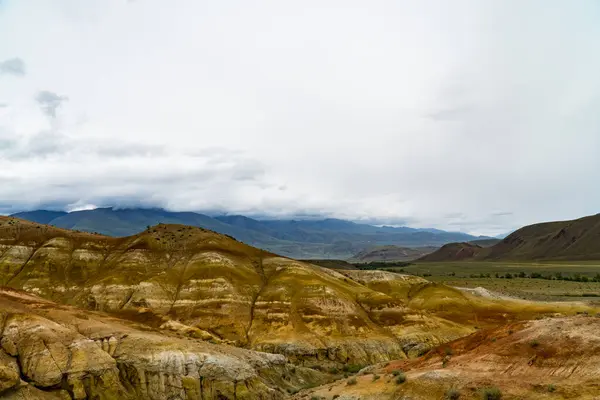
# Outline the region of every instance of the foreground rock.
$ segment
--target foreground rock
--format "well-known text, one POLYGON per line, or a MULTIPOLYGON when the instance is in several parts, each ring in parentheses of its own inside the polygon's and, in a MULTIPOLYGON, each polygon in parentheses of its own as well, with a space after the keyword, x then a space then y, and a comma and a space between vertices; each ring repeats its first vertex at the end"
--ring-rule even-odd
POLYGON ((0 298, 0 398, 129 399, 281 399, 290 391, 324 382, 325 376, 319 372, 289 364, 284 356, 257 352, 238 348, 165 335, 145 327, 92 312, 84 312, 70 307, 62 306, 20 292, 1 290, 0 298))

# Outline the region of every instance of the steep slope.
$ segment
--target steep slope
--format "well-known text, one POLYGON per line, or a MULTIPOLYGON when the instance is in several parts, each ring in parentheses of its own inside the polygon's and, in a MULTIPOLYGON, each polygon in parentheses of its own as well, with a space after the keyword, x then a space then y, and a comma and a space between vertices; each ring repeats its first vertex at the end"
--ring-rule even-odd
POLYGON ((409 261, 417 259, 438 250, 436 247, 427 247, 409 248, 390 245, 388 246, 377 246, 362 251, 354 255, 349 261, 356 262, 390 261, 409 261))
POLYGON ((597 399, 600 392, 597 377, 600 372, 600 319, 587 316, 564 318, 551 318, 507 325, 492 329, 483 329, 469 336, 441 346, 420 359, 395 362, 368 369, 355 378, 356 384, 348 385, 346 380, 302 392, 297 398, 348 398, 366 400, 406 399, 423 400, 452 399, 575 399, 590 400, 597 399), (404 371, 405 382, 398 383, 396 371, 404 371))
POLYGON ((459 260, 520 261, 600 260, 600 214, 575 220, 535 224, 524 227, 514 232, 493 246, 484 248, 477 245, 477 241, 468 243, 449 243, 437 251, 420 259, 419 261, 455 261, 459 260))
POLYGON ((141 231, 147 227, 161 223, 197 226, 231 236, 246 243, 286 256, 297 258, 325 258, 346 259, 372 245, 438 246, 448 242, 473 240, 478 238, 460 233, 402 227, 380 227, 336 219, 310 220, 257 220, 242 216, 224 216, 215 218, 205 215, 192 212, 171 212, 160 209, 124 209, 98 208, 100 209, 77 211, 51 218, 52 214, 44 211, 27 212, 16 215, 28 220, 50 224, 61 228, 100 233, 111 236, 129 236, 141 231))
POLYGON ((490 239, 481 239, 473 240, 469 241, 469 243, 483 247, 490 247, 495 245, 501 242, 503 240, 496 238, 492 238, 490 239))
POLYGON ((486 249, 478 245, 465 242, 461 243, 450 243, 443 246, 439 249, 418 259, 418 261, 425 262, 456 261, 469 260, 477 257, 486 251, 486 249))
POLYGON ((512 233, 492 248, 486 259, 521 260, 600 260, 600 214, 569 221, 554 222, 537 224, 524 227, 512 233))

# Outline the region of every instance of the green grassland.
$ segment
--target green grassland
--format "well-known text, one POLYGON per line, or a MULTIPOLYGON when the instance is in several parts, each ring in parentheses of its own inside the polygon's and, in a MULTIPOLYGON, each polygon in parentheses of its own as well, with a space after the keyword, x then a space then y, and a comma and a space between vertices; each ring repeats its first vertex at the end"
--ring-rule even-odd
POLYGON ((598 278, 600 273, 600 261, 579 261, 577 262, 557 262, 547 263, 525 262, 448 262, 414 263, 406 266, 385 268, 393 271, 422 276, 429 280, 446 284, 452 286, 470 288, 482 287, 506 295, 525 299, 554 301, 561 300, 567 301, 580 300, 596 303, 600 303, 600 283, 598 278), (533 274, 544 278, 530 278, 533 274), (522 278, 523 273, 528 277, 522 278), (504 278, 508 275, 510 279, 504 278))

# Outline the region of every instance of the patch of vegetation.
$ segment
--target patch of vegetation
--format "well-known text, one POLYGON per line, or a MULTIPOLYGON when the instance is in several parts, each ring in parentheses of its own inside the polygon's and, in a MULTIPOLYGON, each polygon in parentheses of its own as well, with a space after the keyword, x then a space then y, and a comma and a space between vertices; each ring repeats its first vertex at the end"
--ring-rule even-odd
POLYGON ((349 364, 351 365, 346 365, 343 367, 343 371, 349 373, 357 373, 365 366, 356 364, 349 364))
POLYGON ((574 298, 589 299, 596 299, 600 297, 600 261, 582 261, 565 263, 561 262, 543 263, 521 262, 488 262, 471 261, 467 262, 447 262, 415 263, 406 268, 406 273, 414 275, 433 274, 428 280, 453 286, 469 288, 483 287, 496 292, 510 296, 539 301, 570 300, 574 298))
POLYGON ((459 400, 461 395, 459 390, 454 388, 450 388, 452 389, 447 390, 445 394, 445 400, 459 400))
POLYGON ((380 379, 380 375, 374 374, 372 380, 374 382, 380 379))
POLYGON ((555 392, 556 390, 556 386, 553 384, 549 384, 547 387, 547 391, 551 393, 555 392))
POLYGON ((395 380, 396 384, 401 384, 405 382, 406 380, 406 376, 402 371, 401 373, 397 375, 395 380))
POLYGON ((354 378, 350 378, 347 382, 347 385, 356 385, 357 383, 357 382, 356 378, 352 377, 354 378))
POLYGON ((529 342, 530 347, 535 349, 536 348, 540 346, 540 342, 537 340, 533 340, 529 342))
POLYGON ((402 370, 395 370, 391 372, 393 373, 392 374, 393 376, 397 376, 404 373, 402 370))
POLYGON ((493 387, 483 388, 481 399, 484 400, 501 400, 502 398, 502 393, 499 388, 493 387))
POLYGON ((412 265, 412 262, 394 262, 376 261, 366 263, 353 263, 352 265, 359 269, 364 270, 368 270, 385 269, 386 271, 395 272, 394 270, 387 269, 386 268, 394 267, 398 268, 405 267, 412 265))

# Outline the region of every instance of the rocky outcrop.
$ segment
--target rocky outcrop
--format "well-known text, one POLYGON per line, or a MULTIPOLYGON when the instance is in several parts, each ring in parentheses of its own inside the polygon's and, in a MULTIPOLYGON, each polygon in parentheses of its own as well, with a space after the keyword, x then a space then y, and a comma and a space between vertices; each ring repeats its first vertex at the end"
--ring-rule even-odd
POLYGON ((94 313, 84 313, 74 308, 62 306, 22 293, 4 290, 0 292, 0 319, 2 323, 0 337, 0 398, 41 398, 94 399, 149 399, 156 400, 181 399, 281 399, 290 391, 324 382, 328 377, 317 371, 292 365, 283 355, 271 354, 166 335, 145 327, 94 313))

